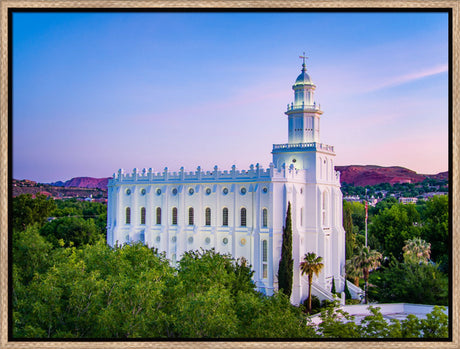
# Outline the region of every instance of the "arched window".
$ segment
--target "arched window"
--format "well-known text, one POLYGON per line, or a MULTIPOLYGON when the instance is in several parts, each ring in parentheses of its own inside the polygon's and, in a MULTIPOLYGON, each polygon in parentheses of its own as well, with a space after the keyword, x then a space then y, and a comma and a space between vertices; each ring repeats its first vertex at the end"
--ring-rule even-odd
POLYGON ((141 220, 140 224, 145 224, 146 220, 146 211, 145 207, 142 207, 141 210, 141 220))
POLYGON ((242 207, 244 208, 241 208, 241 226, 246 226, 246 208, 242 207))
POLYGON ((161 207, 157 207, 156 212, 156 224, 161 224, 161 207))
POLYGON ((194 225, 194 210, 191 206, 189 209, 189 225, 194 225))
POLYGON ((262 240, 262 278, 266 279, 267 277, 268 279, 268 244, 267 240, 262 240))
POLYGON ((177 209, 178 208, 174 207, 172 209, 172 225, 177 225, 177 209))
POLYGON ((145 234, 146 233, 142 232, 140 234, 140 239, 139 239, 141 243, 144 243, 145 241, 145 234))
POLYGON ((228 226, 228 208, 223 208, 223 224, 221 225, 225 226, 228 226))
POLYGON ((127 207, 126 210, 126 224, 130 224, 131 222, 131 212, 130 207, 127 207))
POLYGON ((265 207, 262 211, 262 227, 267 227, 268 225, 268 211, 265 207))
POLYGON ((205 209, 205 224, 206 226, 210 226, 211 224, 211 210, 209 207, 205 209))

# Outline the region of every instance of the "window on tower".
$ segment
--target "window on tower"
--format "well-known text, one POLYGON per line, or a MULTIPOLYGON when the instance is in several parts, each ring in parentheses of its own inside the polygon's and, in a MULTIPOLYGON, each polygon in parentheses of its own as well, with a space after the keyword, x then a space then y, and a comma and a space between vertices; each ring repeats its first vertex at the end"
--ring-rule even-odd
POLYGON ((228 208, 223 208, 223 221, 222 225, 224 226, 228 226, 228 208))
POLYGON ((160 225, 161 223, 161 207, 157 207, 156 210, 156 224, 160 225))
POLYGON ((268 225, 268 211, 265 207, 262 211, 262 227, 267 227, 268 225))
POLYGON ((211 210, 209 207, 205 209, 205 224, 206 226, 210 226, 211 224, 211 210))
POLYGON ((194 225, 194 210, 191 206, 189 209, 189 225, 194 225))
POLYGON ((266 279, 267 277, 268 279, 268 241, 266 240, 262 240, 262 278, 266 279))
POLYGON ((131 212, 130 207, 128 207, 126 208, 126 212, 125 216, 126 220, 125 219, 126 224, 130 224, 131 222, 131 212))
POLYGON ((244 227, 246 226, 246 208, 242 207, 244 208, 241 208, 241 226, 244 227))
POLYGON ((177 209, 178 208, 174 207, 172 209, 172 225, 177 225, 177 209))

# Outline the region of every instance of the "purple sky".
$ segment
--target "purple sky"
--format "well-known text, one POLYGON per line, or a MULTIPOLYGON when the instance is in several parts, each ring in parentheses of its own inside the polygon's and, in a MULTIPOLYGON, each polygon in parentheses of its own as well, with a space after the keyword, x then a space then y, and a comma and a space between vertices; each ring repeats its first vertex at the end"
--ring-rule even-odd
POLYGON ((109 177, 121 167, 130 172, 134 167, 176 171, 183 165, 188 172, 199 166, 210 171, 216 164, 223 170, 235 165, 241 170, 259 162, 264 168, 270 164, 272 143, 287 143, 286 105, 293 100, 292 86, 301 68, 300 54, 306 50, 308 72, 317 86, 316 98, 324 112, 321 121, 321 142, 336 146, 336 165, 367 164, 386 166, 403 166, 421 173, 435 173, 448 170, 448 18, 446 13, 390 13, 14 13, 13 21, 13 178, 48 182, 66 180, 76 176, 109 177))

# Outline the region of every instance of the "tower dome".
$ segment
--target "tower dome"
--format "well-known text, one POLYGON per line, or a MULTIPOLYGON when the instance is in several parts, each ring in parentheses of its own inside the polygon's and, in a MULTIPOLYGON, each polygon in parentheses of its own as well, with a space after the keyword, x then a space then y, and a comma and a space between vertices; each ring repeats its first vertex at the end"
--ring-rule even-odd
POLYGON ((304 62, 302 65, 302 71, 300 75, 297 78, 294 84, 294 86, 303 85, 313 85, 313 82, 310 77, 306 72, 306 66, 304 62))

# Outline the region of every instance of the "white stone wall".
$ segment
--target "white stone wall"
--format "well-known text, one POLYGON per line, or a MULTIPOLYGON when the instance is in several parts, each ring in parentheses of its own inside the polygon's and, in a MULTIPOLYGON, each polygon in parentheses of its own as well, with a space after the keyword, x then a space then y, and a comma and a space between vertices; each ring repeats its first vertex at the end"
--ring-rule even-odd
MULTIPOLYGON (((333 276, 338 280, 343 273, 344 263, 344 232, 342 226, 342 204, 340 188, 333 167, 317 166, 320 156, 315 151, 304 155, 309 170, 295 168, 260 170, 258 175, 255 170, 251 179, 247 171, 241 171, 233 178, 228 178, 230 172, 214 173, 214 181, 200 181, 196 175, 186 174, 177 180, 177 174, 149 175, 128 175, 120 174, 109 182, 108 233, 107 237, 109 245, 122 244, 134 241, 143 241, 149 246, 165 252, 172 261, 177 261, 185 251, 214 248, 218 253, 229 253, 235 258, 245 257, 255 272, 254 281, 259 290, 271 296, 277 288, 277 275, 282 243, 282 231, 285 221, 288 201, 292 207, 294 276, 292 302, 298 304, 307 297, 306 277, 300 274, 299 266, 306 252, 313 252, 324 258, 325 268, 316 281, 318 287, 329 288, 333 276), (263 240, 267 240, 267 262, 262 259, 263 240), (206 207, 211 209, 211 224, 207 226, 205 220, 206 207), (246 226, 241 226, 241 210, 244 206, 246 210, 246 226), (228 226, 223 225, 223 208, 228 208, 228 226), (177 225, 172 224, 172 207, 177 208, 177 225), (194 224, 189 226, 189 210, 192 206, 194 213, 194 224), (131 209, 131 224, 126 224, 126 207, 131 209), (161 207, 161 224, 156 224, 156 209, 161 207), (267 227, 263 226, 263 209, 267 209, 267 227), (141 221, 141 209, 145 207, 145 225, 141 221), (264 277, 264 264, 266 264, 266 277, 264 277), (323 207, 326 212, 324 222, 323 207), (323 206, 324 197, 327 203, 323 206)), ((297 159, 303 154, 296 154, 297 159)), ((325 160, 322 153, 321 162, 325 160)))

